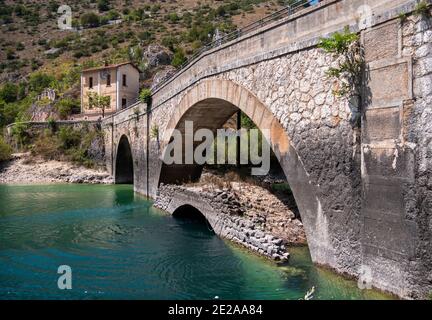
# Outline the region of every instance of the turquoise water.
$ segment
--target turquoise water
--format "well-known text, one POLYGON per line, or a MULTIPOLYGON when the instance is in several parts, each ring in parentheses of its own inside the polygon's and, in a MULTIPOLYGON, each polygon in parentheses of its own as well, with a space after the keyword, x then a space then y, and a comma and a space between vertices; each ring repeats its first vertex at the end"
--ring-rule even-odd
POLYGON ((292 248, 290 265, 280 266, 256 256, 217 237, 204 224, 175 218, 151 207, 151 203, 141 196, 134 194, 131 186, 52 185, 37 186, 22 186, 0 185, 0 299, 213 299, 217 296, 221 299, 300 299, 312 286, 316 287, 315 299, 380 299, 388 297, 373 291, 360 291, 354 283, 312 265, 307 248, 292 248), (72 290, 59 290, 57 286, 57 269, 61 264, 72 267, 72 290))

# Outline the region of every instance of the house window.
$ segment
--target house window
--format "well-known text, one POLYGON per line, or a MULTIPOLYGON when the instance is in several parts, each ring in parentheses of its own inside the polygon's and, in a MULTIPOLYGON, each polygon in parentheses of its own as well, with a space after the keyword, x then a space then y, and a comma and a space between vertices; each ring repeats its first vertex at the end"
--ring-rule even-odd
POLYGON ((93 87, 93 77, 89 77, 89 89, 92 89, 93 87))
POLYGON ((122 98, 122 108, 126 108, 127 103, 127 99, 126 98, 122 98))
POLYGON ((107 86, 110 86, 111 84, 111 75, 109 74, 108 73, 106 82, 107 86))
POLYGON ((123 74, 122 78, 123 76, 123 86, 127 86, 127 79, 125 74, 123 74))

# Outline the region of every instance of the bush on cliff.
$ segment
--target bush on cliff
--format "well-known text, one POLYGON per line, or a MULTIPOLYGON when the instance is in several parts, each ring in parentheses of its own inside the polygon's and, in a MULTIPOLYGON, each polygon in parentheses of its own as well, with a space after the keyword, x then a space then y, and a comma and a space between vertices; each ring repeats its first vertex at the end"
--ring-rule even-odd
POLYGON ((58 136, 62 145, 63 150, 71 149, 70 148, 79 146, 82 137, 79 131, 75 130, 71 127, 61 127, 59 131, 58 136))
POLYGON ((181 67, 186 61, 186 59, 184 51, 181 47, 179 47, 175 49, 175 52, 171 63, 172 65, 173 66, 177 68, 181 67))
POLYGON ((54 132, 48 128, 46 130, 35 138, 31 151, 33 156, 39 156, 47 160, 70 161, 88 167, 94 167, 104 163, 103 135, 101 131, 92 129, 85 127, 80 130, 69 127, 60 127, 58 131, 54 132))
POLYGON ((12 128, 12 135, 15 139, 20 148, 25 148, 28 143, 30 139, 30 136, 28 132, 28 125, 24 123, 16 123, 12 128))
POLYGON ((73 114, 74 113, 79 113, 79 109, 80 107, 79 102, 77 99, 69 98, 62 98, 56 105, 56 107, 59 113, 60 119, 67 119, 69 115, 73 114))
POLYGON ((3 138, 3 137, 0 136, 0 161, 4 161, 9 160, 11 159, 12 151, 12 147, 5 142, 3 138))
POLYGON ((61 143, 56 135, 52 134, 51 130, 46 130, 45 132, 37 137, 32 147, 31 151, 32 155, 36 156, 40 156, 46 160, 60 160, 61 156, 61 150, 60 152, 61 143))

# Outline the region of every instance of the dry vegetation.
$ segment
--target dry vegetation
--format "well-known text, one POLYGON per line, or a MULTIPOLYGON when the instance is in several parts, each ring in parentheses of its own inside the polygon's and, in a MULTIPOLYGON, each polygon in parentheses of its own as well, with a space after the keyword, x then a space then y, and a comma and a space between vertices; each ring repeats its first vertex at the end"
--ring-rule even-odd
POLYGON ((57 9, 63 2, 54 0, 47 1, 24 0, 20 1, 0 0, 0 22, 1 26, 0 47, 0 81, 21 79, 35 70, 53 71, 64 63, 82 63, 91 59, 97 63, 106 60, 119 60, 127 58, 128 49, 134 46, 155 43, 163 44, 173 51, 182 50, 186 56, 196 50, 208 41, 216 28, 224 32, 228 32, 247 23, 260 18, 280 8, 280 4, 276 1, 251 0, 201 1, 185 0, 158 1, 152 0, 143 1, 131 0, 113 0, 83 1, 73 0, 66 2, 72 8, 74 31, 62 31, 57 26, 57 9), (109 21, 121 19, 121 24, 110 25, 109 21))

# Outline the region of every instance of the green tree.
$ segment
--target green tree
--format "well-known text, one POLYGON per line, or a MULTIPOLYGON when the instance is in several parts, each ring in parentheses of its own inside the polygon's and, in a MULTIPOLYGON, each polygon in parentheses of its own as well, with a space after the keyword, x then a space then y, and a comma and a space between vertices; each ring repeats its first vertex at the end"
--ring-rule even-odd
POLYGON ((110 105, 110 97, 108 96, 103 96, 98 94, 94 92, 90 92, 89 94, 88 92, 88 99, 89 109, 100 109, 102 113, 102 117, 106 116, 105 115, 105 111, 110 105))
POLYGON ((0 99, 7 103, 15 102, 17 100, 18 94, 18 86, 12 83, 8 82, 0 89, 0 99))
POLYGON ((67 119, 68 116, 75 112, 79 110, 79 103, 76 99, 68 98, 62 98, 56 105, 56 107, 59 113, 60 119, 67 119))
POLYGON ((37 93, 35 94, 40 94, 43 90, 50 87, 55 81, 55 80, 54 76, 39 72, 36 72, 31 75, 29 79, 28 86, 30 91, 37 93))

